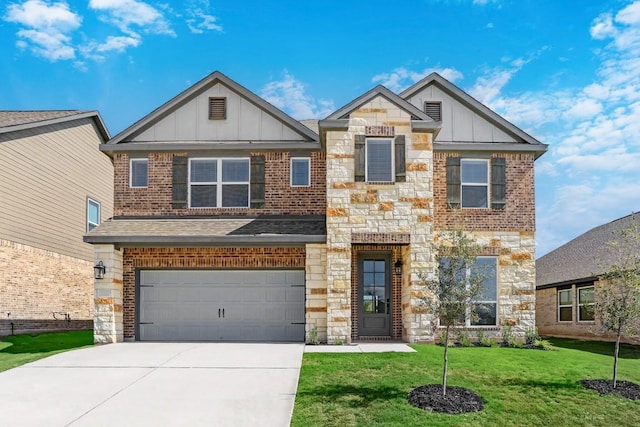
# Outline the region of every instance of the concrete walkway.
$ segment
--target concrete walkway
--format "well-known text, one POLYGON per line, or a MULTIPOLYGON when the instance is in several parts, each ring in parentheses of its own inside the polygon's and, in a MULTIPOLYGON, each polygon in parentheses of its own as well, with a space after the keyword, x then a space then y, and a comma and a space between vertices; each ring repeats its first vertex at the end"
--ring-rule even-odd
POLYGON ((307 345, 305 348, 305 353, 367 353, 390 352, 417 352, 414 349, 403 343, 386 343, 383 342, 379 343, 358 343, 347 345, 307 345))
POLYGON ((0 424, 14 427, 105 426, 289 426, 293 408, 304 346, 300 344, 160 343, 123 343, 98 346, 64 353, 0 373, 0 424))

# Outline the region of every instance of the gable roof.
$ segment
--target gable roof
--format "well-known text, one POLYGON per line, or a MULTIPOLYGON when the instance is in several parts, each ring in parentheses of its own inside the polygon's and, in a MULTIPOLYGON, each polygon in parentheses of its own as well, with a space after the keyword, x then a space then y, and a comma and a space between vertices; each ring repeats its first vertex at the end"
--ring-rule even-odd
POLYGON ((407 100, 426 87, 431 85, 435 85, 461 103, 466 106, 486 120, 494 124, 506 132, 512 135, 526 143, 538 146, 542 152, 546 151, 547 145, 542 143, 535 138, 505 119, 497 113, 492 110, 452 83, 437 73, 433 72, 407 89, 400 93, 400 97, 407 100))
MULTIPOLYGON (((606 271, 616 260, 616 254, 610 250, 608 243, 617 240, 620 232, 627 229, 635 224, 640 227, 640 215, 636 213, 618 219, 594 228, 536 260, 536 284, 538 288, 550 287, 560 284, 585 280, 590 280, 606 271)), ((636 242, 636 246, 628 249, 640 252, 640 242, 636 242)))
POLYGON ((0 133, 5 133, 34 128, 86 118, 92 118, 97 126, 98 130, 105 141, 109 140, 110 136, 108 131, 99 113, 93 110, 45 110, 13 111, 6 110, 0 112, 0 133))
POLYGON ((309 142, 316 142, 320 139, 316 133, 263 99, 218 71, 215 71, 210 74, 189 88, 182 92, 112 138, 112 139, 106 143, 112 145, 127 142, 126 140, 138 134, 167 115, 171 113, 209 88, 219 83, 224 85, 271 115, 298 133, 309 142))

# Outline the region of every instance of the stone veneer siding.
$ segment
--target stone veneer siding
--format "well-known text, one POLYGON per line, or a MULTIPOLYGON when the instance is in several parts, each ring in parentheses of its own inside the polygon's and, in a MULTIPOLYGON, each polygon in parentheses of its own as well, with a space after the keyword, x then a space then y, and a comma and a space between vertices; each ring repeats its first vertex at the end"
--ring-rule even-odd
POLYGON ((439 230, 449 229, 459 224, 464 224, 465 229, 484 231, 514 231, 533 232, 535 228, 534 160, 533 154, 523 153, 493 153, 491 157, 502 157, 506 159, 506 193, 507 197, 505 209, 454 209, 447 206, 446 167, 446 157, 451 156, 457 156, 461 154, 450 152, 436 152, 433 157, 434 209, 435 214, 434 219, 435 228, 439 230))
POLYGON ((327 343, 327 291, 326 268, 326 244, 306 244, 306 275, 305 282, 306 299, 305 303, 306 323, 306 339, 308 343, 311 340, 310 333, 315 330, 319 342, 327 343))
POLYGON ((191 268, 230 269, 280 269, 301 268, 306 269, 306 257, 305 248, 125 248, 123 259, 123 279, 124 339, 129 340, 135 339, 135 269, 187 269, 191 268))
POLYGON ((89 261, 83 260, 6 240, 0 240, 0 335, 11 334, 11 322, 15 333, 25 333, 35 331, 43 331, 81 329, 91 329, 93 316, 93 264, 89 261), (66 320, 65 314, 69 315, 69 321, 66 320))
MULTIPOLYGON (((220 214, 249 215, 267 214, 272 215, 324 215, 326 206, 326 193, 325 184, 326 174, 324 153, 318 152, 309 153, 311 164, 310 187, 290 187, 290 161, 291 157, 289 152, 256 152, 252 153, 236 153, 240 156, 265 155, 265 206, 259 209, 244 208, 184 209, 172 209, 172 160, 174 156, 186 156, 188 153, 148 153, 148 188, 129 188, 129 176, 130 158, 128 154, 117 153, 114 157, 115 176, 114 181, 114 216, 180 215, 216 215, 220 214)), ((216 157, 215 154, 193 155, 192 153, 190 157, 216 157)))
MULTIPOLYGON (((357 242, 367 244, 361 238, 362 234, 381 235, 385 237, 369 243, 384 245, 398 244, 407 234, 409 238, 407 249, 403 249, 403 276, 399 291, 401 304, 402 340, 413 342, 432 336, 430 327, 424 327, 426 314, 419 311, 420 300, 416 296, 419 290, 418 271, 435 271, 435 259, 431 250, 433 218, 432 142, 430 134, 413 133, 411 129, 411 116, 383 97, 378 96, 351 113, 348 131, 328 131, 326 136, 327 170, 332 171, 327 176, 327 332, 329 344, 341 341, 348 342, 353 338, 353 278, 352 263, 354 235, 358 236, 357 242), (389 135, 405 135, 406 182, 388 183, 355 182, 354 153, 354 135, 372 136, 389 135)), ((394 335, 399 328, 394 324, 394 335)))

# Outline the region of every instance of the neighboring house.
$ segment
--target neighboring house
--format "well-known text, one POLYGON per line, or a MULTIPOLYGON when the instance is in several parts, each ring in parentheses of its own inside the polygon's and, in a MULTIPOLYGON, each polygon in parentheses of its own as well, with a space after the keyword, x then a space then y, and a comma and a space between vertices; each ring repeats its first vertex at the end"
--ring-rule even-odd
POLYGON ((113 167, 110 160, 97 148, 110 137, 99 114, 95 111, 0 111, 0 335, 37 330, 92 328, 93 321, 93 248, 83 241, 83 235, 112 215, 113 185, 113 167))
MULTIPOLYGON (((640 217, 636 214, 632 214, 594 228, 536 260, 536 284, 537 312, 536 323, 540 334, 545 335, 563 337, 595 339, 614 339, 613 335, 604 334, 600 329, 597 317, 594 312, 595 300, 599 287, 608 285, 598 277, 609 270, 611 266, 619 262, 617 252, 612 250, 609 242, 620 241, 620 232, 640 226, 640 217)), ((627 250, 640 252, 640 242, 637 242, 627 250)))
POLYGON ((214 72, 108 141, 100 149, 113 158, 116 173, 114 217, 84 237, 95 246, 95 261, 106 264, 105 277, 95 281, 95 339, 99 342, 142 340, 308 341, 316 332, 320 341, 336 343, 368 339, 378 340, 431 341, 438 335, 424 309, 419 274, 435 275, 436 269, 433 244, 438 232, 464 226, 484 248, 476 265, 489 271, 481 319, 467 319, 469 328, 499 333, 501 325, 512 325, 518 334, 535 324, 534 160, 548 148, 435 73, 398 95, 379 85, 320 122, 298 122, 219 72, 214 72))

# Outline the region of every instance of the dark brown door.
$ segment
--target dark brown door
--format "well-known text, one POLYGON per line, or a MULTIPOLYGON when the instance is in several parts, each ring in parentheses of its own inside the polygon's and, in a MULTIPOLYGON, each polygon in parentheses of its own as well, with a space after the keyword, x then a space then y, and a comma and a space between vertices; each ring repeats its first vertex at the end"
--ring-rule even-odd
POLYGON ((359 280, 359 336, 390 336, 391 314, 391 254, 382 253, 365 253, 360 255, 358 268, 359 280))

